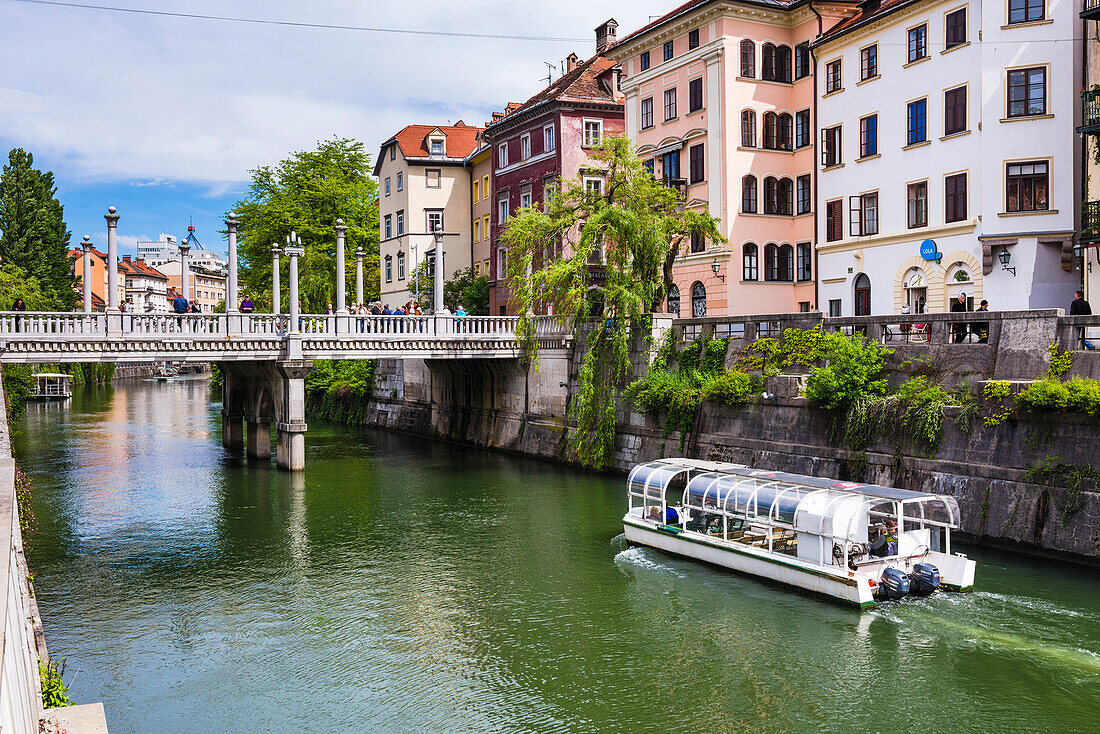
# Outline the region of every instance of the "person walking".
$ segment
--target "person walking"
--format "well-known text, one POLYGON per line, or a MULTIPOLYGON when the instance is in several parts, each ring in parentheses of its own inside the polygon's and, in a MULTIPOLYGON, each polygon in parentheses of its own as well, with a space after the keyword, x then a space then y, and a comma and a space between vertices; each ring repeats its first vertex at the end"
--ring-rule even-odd
MULTIPOLYGON (((978 343, 988 343, 989 331, 989 322, 976 322, 974 325, 974 332, 978 337, 978 343)), ((979 308, 975 311, 980 312, 989 312, 989 305, 988 301, 983 299, 980 303, 979 308)))
POLYGON ((188 312, 189 306, 187 299, 181 294, 177 294, 176 298, 173 301, 173 310, 178 314, 183 314, 188 312))
MULTIPOLYGON (((25 312, 27 309, 24 301, 21 297, 17 297, 14 302, 12 307, 12 311, 17 312, 25 312)), ((17 313, 14 320, 15 331, 18 332, 21 330, 21 324, 22 316, 17 313)))
MULTIPOLYGON (((1077 316, 1092 315, 1092 311, 1089 302, 1085 300, 1083 291, 1077 289, 1074 294, 1074 298, 1070 305, 1069 316, 1077 316)), ((1082 346, 1086 349, 1091 350, 1095 348, 1093 344, 1086 338, 1087 332, 1087 327, 1081 326, 1080 330, 1082 346)))
POLYGON ((254 313, 254 303, 247 294, 245 294, 240 304, 239 310, 243 313, 254 313))
MULTIPOLYGON (((954 343, 960 343, 964 341, 968 330, 968 324, 961 322, 956 322, 952 327, 954 343)), ((960 293, 958 297, 952 303, 950 309, 952 313, 959 312, 965 313, 967 309, 966 293, 960 293)))

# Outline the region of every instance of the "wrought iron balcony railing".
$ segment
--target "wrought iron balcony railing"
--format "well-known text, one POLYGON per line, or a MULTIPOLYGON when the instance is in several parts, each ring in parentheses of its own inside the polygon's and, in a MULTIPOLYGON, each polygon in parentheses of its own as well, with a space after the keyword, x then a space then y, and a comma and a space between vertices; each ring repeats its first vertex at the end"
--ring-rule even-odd
POLYGON ((1082 206, 1080 235, 1079 241, 1088 243, 1091 242, 1100 241, 1100 201, 1086 201, 1082 206))
MULTIPOLYGON (((1090 133, 1100 133, 1100 89, 1085 90, 1082 94, 1082 123, 1081 132, 1090 133)), ((1098 4, 1100 7, 1100 0, 1095 0, 1098 4)))
POLYGON ((1083 8, 1080 14, 1080 17, 1087 20, 1100 20, 1100 0, 1084 0, 1083 4, 1083 8))

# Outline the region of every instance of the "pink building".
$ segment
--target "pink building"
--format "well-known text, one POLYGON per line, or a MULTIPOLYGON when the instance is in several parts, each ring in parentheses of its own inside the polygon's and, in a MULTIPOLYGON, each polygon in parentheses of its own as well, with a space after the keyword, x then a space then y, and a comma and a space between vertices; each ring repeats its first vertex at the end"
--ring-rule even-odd
MULTIPOLYGON (((507 251, 497 246, 501 228, 515 210, 540 205, 562 179, 577 179, 589 161, 589 150, 606 136, 624 135, 622 98, 618 91, 616 63, 601 55, 601 51, 614 42, 617 22, 610 20, 597 29, 597 54, 583 62, 573 53, 567 59, 566 73, 551 85, 522 104, 509 104, 504 113, 498 113, 482 135, 492 149, 491 193, 492 198, 490 257, 491 262, 490 314, 509 314, 508 294, 504 281, 507 251)), ((602 179, 594 176, 592 185, 602 185, 602 179)))
POLYGON ((674 268, 675 287, 668 297, 668 312, 689 317, 816 310, 813 197, 814 144, 812 114, 816 89, 809 43, 843 16, 849 5, 745 1, 735 4, 710 0, 692 0, 630 35, 604 53, 622 66, 626 131, 656 175, 686 190, 689 208, 705 209, 721 220, 721 228, 729 242, 725 246, 697 240, 686 245, 674 268))

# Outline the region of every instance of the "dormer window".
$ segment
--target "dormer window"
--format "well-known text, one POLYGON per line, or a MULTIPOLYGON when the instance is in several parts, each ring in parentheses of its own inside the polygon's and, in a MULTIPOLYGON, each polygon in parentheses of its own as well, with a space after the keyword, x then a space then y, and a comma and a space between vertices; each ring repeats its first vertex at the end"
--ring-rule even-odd
POLYGON ((441 139, 432 139, 430 142, 430 154, 433 156, 440 156, 444 155, 444 141, 441 139))

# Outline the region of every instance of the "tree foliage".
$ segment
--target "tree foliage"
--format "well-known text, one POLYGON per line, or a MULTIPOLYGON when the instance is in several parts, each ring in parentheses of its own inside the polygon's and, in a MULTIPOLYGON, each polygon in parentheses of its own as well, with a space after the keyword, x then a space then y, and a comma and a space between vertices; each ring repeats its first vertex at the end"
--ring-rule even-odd
MULTIPOLYGON (((270 307, 272 291, 272 245, 284 246, 292 230, 300 236, 306 254, 299 259, 299 296, 305 312, 322 313, 329 303, 335 303, 336 263, 335 227, 337 219, 342 219, 346 228, 344 270, 351 304, 355 295, 355 249, 360 246, 364 249, 364 299, 375 298, 379 291, 379 235, 377 185, 371 176, 370 159, 361 142, 342 138, 319 142, 317 150, 296 152, 273 167, 264 165, 251 172, 252 181, 246 198, 236 204, 241 292, 248 293, 259 308, 270 307)), ((281 293, 284 312, 288 305, 288 258, 281 257, 281 293)))
MULTIPOLYGON (((40 308, 44 310, 67 310, 74 307, 79 297, 73 289, 72 265, 67 254, 71 235, 64 220, 63 206, 56 197, 57 192, 52 172, 35 169, 32 155, 21 148, 10 150, 7 164, 0 175, 0 253, 6 273, 33 279, 35 292, 45 297, 34 306, 27 300, 28 308, 40 308), (17 267, 15 271, 9 270, 9 265, 17 267)), ((9 289, 4 289, 5 306, 17 296, 9 289)))
MULTIPOLYGON (((461 305, 469 315, 483 316, 489 314, 489 290, 488 277, 475 275, 471 267, 453 272, 451 279, 444 282, 443 291, 444 305, 453 312, 461 305)), ((433 306, 434 292, 434 274, 426 260, 417 266, 413 274, 408 280, 408 290, 411 300, 415 300, 418 293, 422 310, 430 311, 433 306)))
POLYGON ((507 249, 508 289, 519 320, 516 334, 523 340, 530 360, 538 359, 531 315, 548 312, 585 339, 587 348, 570 408, 576 427, 570 439, 571 458, 595 469, 610 466, 614 442, 616 397, 628 376, 631 331, 638 328, 648 331, 649 313, 660 309, 670 284, 674 261, 693 232, 722 243, 716 220, 703 211, 685 210, 680 192, 654 179, 639 160, 629 140, 609 137, 591 156, 586 178, 601 170, 604 180, 601 190, 590 190, 581 178, 563 183, 563 189, 540 209, 523 209, 510 219, 500 240, 507 249))

